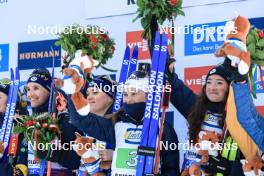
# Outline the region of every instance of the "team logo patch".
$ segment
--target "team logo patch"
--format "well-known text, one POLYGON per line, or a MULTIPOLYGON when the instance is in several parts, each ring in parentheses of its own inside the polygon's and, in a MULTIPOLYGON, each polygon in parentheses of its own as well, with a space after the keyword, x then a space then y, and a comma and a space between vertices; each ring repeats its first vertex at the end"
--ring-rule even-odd
POLYGON ((23 146, 20 150, 23 154, 26 150, 23 146))
POLYGON ((142 133, 142 129, 134 128, 128 128, 125 134, 124 139, 125 137, 125 142, 131 144, 140 144, 141 135, 142 133))
POLYGON ((37 79, 38 78, 34 76, 33 78, 32 76, 30 80, 32 81, 36 81, 37 79))
POLYGON ((216 69, 214 69, 210 71, 210 74, 212 74, 216 72, 216 69))

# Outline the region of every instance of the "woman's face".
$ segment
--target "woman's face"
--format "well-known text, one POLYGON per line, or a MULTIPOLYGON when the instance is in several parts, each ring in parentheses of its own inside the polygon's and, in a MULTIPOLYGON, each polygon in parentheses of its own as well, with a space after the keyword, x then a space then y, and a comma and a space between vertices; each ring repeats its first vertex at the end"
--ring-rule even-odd
POLYGON ((91 87, 87 89, 87 99, 90 105, 90 112, 91 112, 98 115, 104 116, 109 107, 112 105, 113 101, 113 99, 101 90, 95 87, 91 87))
POLYGON ((5 113, 6 106, 7 102, 7 95, 5 93, 1 92, 0 93, 0 113, 5 113))
POLYGON ((27 93, 27 97, 31 104, 31 107, 34 108, 38 107, 42 105, 48 100, 49 96, 49 91, 40 85, 41 84, 31 82, 29 83, 28 83, 26 87, 27 93))
POLYGON ((125 89, 123 98, 123 102, 129 104, 144 102, 146 102, 146 93, 144 91, 140 90, 130 87, 130 88, 125 89))
POLYGON ((212 75, 208 77, 206 84, 206 95, 208 99, 212 102, 221 102, 225 99, 227 95, 226 95, 228 87, 228 85, 227 83, 221 76, 217 75, 212 75))

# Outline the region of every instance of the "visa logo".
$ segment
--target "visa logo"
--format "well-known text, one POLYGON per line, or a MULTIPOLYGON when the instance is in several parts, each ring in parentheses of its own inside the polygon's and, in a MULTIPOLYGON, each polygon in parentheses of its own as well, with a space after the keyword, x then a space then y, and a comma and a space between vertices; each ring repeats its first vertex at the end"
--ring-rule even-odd
POLYGON ((206 75, 203 75, 202 78, 190 79, 186 79, 186 82, 188 86, 195 85, 204 85, 205 83, 206 75))
POLYGON ((130 43, 128 43, 128 46, 131 48, 135 47, 137 44, 138 48, 141 48, 143 52, 148 51, 148 45, 147 40, 144 39, 141 41, 130 43))

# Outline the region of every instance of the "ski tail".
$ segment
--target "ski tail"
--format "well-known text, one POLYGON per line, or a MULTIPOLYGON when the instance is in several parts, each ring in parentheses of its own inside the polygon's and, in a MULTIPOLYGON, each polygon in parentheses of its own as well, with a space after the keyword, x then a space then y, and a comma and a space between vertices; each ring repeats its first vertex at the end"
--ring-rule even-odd
POLYGON ((16 112, 16 108, 18 93, 19 89, 20 79, 19 69, 17 68, 16 67, 15 81, 14 79, 13 86, 12 97, 11 101, 9 114, 7 120, 6 128, 5 130, 4 141, 2 142, 7 143, 8 143, 8 145, 5 151, 4 157, 4 161, 6 159, 8 151, 10 138, 12 130, 13 124, 13 117, 14 117, 16 112))
POLYGON ((9 90, 7 103, 6 108, 3 124, 1 129, 0 140, 1 141, 3 142, 4 140, 5 135, 6 131, 6 126, 8 121, 10 109, 12 99, 14 83, 14 72, 12 68, 10 69, 11 77, 10 75, 11 79, 10 86, 9 90))
MULTIPOLYGON (((160 122, 159 136, 158 137, 156 153, 155 157, 154 170, 154 175, 156 175, 158 174, 158 170, 160 154, 161 143, 162 139, 163 133, 164 124, 166 111, 169 107, 170 102, 171 90, 172 89, 167 89, 165 86, 165 89, 163 89, 162 100, 161 104, 162 114, 160 122)), ((169 84, 167 81, 165 84, 166 86, 169 85, 169 84)))
MULTIPOLYGON (((53 55, 52 64, 52 76, 51 74, 52 78, 52 81, 50 86, 50 90, 49 103, 48 111, 51 115, 53 108, 54 110, 53 106, 53 102, 52 104, 53 101, 54 93, 53 94, 54 90, 53 92, 54 88, 54 79, 55 65, 55 58, 53 55)), ((52 47, 51 46, 51 50, 54 51, 52 47)))
POLYGON ((115 99, 113 108, 113 112, 117 112, 117 110, 119 110, 122 105, 123 94, 123 90, 124 84, 126 80, 129 64, 130 53, 130 49, 129 46, 127 46, 125 52, 123 60, 121 69, 120 74, 117 90, 115 99))
MULTIPOLYGON (((151 149, 156 150, 156 144, 158 133, 160 116, 160 112, 161 108, 160 107, 162 98, 162 94, 164 85, 164 73, 166 61, 167 53, 167 44, 168 40, 167 36, 164 32, 162 35, 162 44, 160 49, 160 53, 159 62, 156 80, 156 88, 155 95, 153 101, 153 106, 152 110, 151 123, 149 128, 148 143, 148 147, 153 148, 151 149)), ((153 172, 154 158, 154 156, 148 156, 146 157, 145 168, 145 174, 152 174, 153 172)))
POLYGON ((138 47, 137 44, 134 48, 132 55, 132 58, 130 59, 129 70, 127 74, 127 78, 128 77, 135 71, 137 67, 138 57, 138 47))
POLYGON ((138 153, 137 168, 136 175, 138 176, 142 176, 144 172, 145 160, 145 156, 150 153, 148 152, 154 152, 149 150, 147 147, 148 142, 149 128, 151 120, 151 117, 153 105, 153 101, 155 90, 157 71, 159 63, 160 47, 160 33, 156 31, 154 46, 152 56, 151 72, 150 74, 148 91, 147 95, 146 106, 145 110, 144 117, 142 132, 141 138, 140 145, 138 148, 138 153))

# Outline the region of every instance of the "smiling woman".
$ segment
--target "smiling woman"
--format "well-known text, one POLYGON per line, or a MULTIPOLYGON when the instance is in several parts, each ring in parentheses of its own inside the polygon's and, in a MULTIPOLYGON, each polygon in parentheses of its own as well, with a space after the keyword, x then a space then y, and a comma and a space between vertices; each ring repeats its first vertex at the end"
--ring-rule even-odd
POLYGON ((47 69, 37 69, 31 74, 27 82, 26 88, 27 96, 27 97, 29 100, 32 108, 39 108, 41 105, 43 108, 47 108, 48 106, 48 101, 50 90, 51 81, 51 77, 47 69))
MULTIPOLYGON (((22 128, 26 128, 26 139, 31 140, 38 143, 36 145, 43 144, 47 144, 46 141, 53 143, 56 141, 56 137, 59 133, 62 146, 63 144, 68 144, 75 139, 74 132, 82 133, 69 123, 69 116, 67 110, 67 105, 66 96, 63 91, 57 89, 56 98, 56 116, 56 122, 52 121, 50 124, 50 114, 48 113, 49 109, 49 99, 50 95, 52 78, 48 70, 44 68, 39 68, 34 70, 28 79, 26 86, 25 85, 26 94, 32 108, 33 116, 28 116, 24 119, 26 123, 22 124, 22 128), (34 129, 33 133, 37 136, 33 139, 29 139, 27 134, 32 128, 34 129), (64 108, 59 112, 59 104, 60 104, 63 96, 64 100, 64 108), (42 115, 44 116, 42 120, 38 122, 36 116, 41 116, 42 115), (31 123, 37 124, 32 126, 31 123)), ((72 175, 72 170, 77 169, 80 164, 80 158, 72 149, 66 150, 55 148, 51 148, 52 152, 46 149, 42 150, 38 148, 37 152, 33 152, 33 148, 29 146, 29 150, 27 155, 28 165, 28 173, 33 174, 36 172, 40 172, 40 169, 34 169, 36 168, 40 168, 41 163, 35 161, 41 159, 50 161, 51 165, 51 176, 60 175, 62 174, 67 175, 72 175)), ((47 168, 45 172, 50 172, 47 168)))
POLYGON ((225 75, 223 76, 222 77, 220 73, 216 73, 218 72, 216 71, 221 72, 221 67, 218 67, 210 71, 208 75, 206 80, 206 84, 205 91, 208 98, 211 102, 215 102, 215 103, 224 101, 227 95, 228 85, 229 80, 228 83, 225 78, 225 75))
MULTIPOLYGON (((104 97, 116 97, 111 92, 98 89, 96 87, 104 87, 108 82, 95 78, 92 82, 95 87, 94 87, 90 84, 87 92, 88 94, 87 100, 91 103, 89 103, 90 108, 87 114, 79 114, 76 110, 76 103, 70 103, 69 106, 71 122, 80 130, 92 137, 96 138, 97 140, 106 141, 107 144, 111 144, 113 150, 111 155, 102 153, 109 150, 103 150, 99 152, 103 161, 112 161, 111 174, 114 175, 136 175, 137 159, 137 149, 140 143, 143 125, 143 120, 146 103, 146 98, 149 79, 148 73, 141 71, 134 71, 129 77, 126 82, 124 87, 123 106, 115 113, 109 115, 110 119, 109 119, 94 113, 102 112, 103 108, 99 110, 99 106, 102 107, 110 102, 106 99, 101 98, 104 97), (106 160, 104 156, 109 156, 106 160), (93 92, 91 88, 95 88, 93 92)), ((179 169, 178 164, 179 158, 179 154, 178 150, 169 150, 167 151, 163 150, 160 155, 161 165, 160 169, 162 175, 179 175, 179 169)), ((170 143, 178 143, 177 136, 172 126, 165 121, 164 126, 165 129, 162 141, 170 143)), ((110 106, 109 110, 113 110, 110 106)), ((85 169, 90 172, 88 168, 85 169)))
POLYGON ((107 114, 112 112, 112 108, 115 95, 115 89, 117 85, 117 83, 107 76, 98 76, 93 79, 91 83, 90 82, 86 91, 87 100, 90 105, 90 112, 95 114, 97 115, 104 116, 107 114))
MULTIPOLYGON (((224 63, 213 68, 209 71, 206 77, 206 82, 202 89, 201 94, 196 97, 196 101, 189 105, 192 108, 188 114, 184 115, 188 122, 189 141, 191 148, 186 151, 184 158, 183 171, 180 176, 191 175, 195 173, 199 175, 206 174, 213 174, 220 173, 224 175, 243 175, 242 170, 242 166, 239 161, 243 156, 243 155, 237 147, 234 149, 222 149, 228 154, 228 158, 227 158, 219 154, 221 149, 220 144, 236 145, 229 133, 226 133, 224 125, 226 117, 225 107, 227 103, 227 99, 229 92, 229 87, 234 75, 227 69, 228 59, 226 59, 224 63), (232 159, 230 159, 230 155, 234 155, 232 159), (218 146, 219 147, 207 147, 210 146, 218 146)), ((173 93, 177 88, 176 83, 173 87, 173 93)))
POLYGON ((27 89, 26 87, 27 93, 27 97, 29 100, 31 104, 31 107, 34 108, 35 108, 45 103, 49 96, 49 92, 43 87, 37 83, 35 83, 31 82, 27 84, 27 89))

